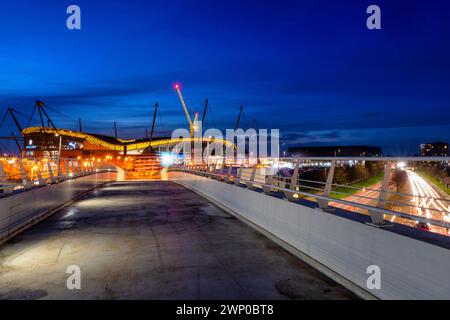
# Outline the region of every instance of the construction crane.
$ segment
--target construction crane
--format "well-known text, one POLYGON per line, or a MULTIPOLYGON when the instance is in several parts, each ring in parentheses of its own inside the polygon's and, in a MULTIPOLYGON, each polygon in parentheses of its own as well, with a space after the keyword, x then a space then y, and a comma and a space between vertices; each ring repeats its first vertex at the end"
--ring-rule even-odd
POLYGON ((152 142, 153 138, 155 122, 158 108, 158 102, 155 103, 153 119, 152 124, 150 136, 150 143, 152 142))
POLYGON ((242 114, 243 110, 243 106, 241 106, 240 109, 238 117, 236 123, 235 128, 235 132, 238 128, 240 123, 240 121, 242 114))
POLYGON ((202 117, 201 123, 202 125, 202 129, 204 125, 204 122, 208 106, 208 99, 205 100, 205 105, 202 117))
POLYGON ((179 84, 175 84, 175 88, 179 97, 180 100, 187 119, 189 123, 190 131, 190 135, 192 139, 194 137, 194 133, 197 129, 197 127, 196 123, 198 119, 198 113, 195 113, 195 116, 193 121, 192 121, 187 108, 185 102, 181 93, 179 84))
POLYGON ((118 138, 117 129, 117 125, 115 121, 113 123, 115 138, 117 139, 118 138))

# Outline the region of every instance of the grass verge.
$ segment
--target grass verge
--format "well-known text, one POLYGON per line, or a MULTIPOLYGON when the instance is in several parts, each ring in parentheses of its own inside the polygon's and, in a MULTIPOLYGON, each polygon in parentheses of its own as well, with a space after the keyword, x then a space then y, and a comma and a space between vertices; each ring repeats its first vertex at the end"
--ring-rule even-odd
POLYGON ((345 187, 337 187, 339 188, 333 190, 330 195, 332 198, 341 199, 345 198, 354 194, 364 188, 367 187, 371 186, 379 182, 383 179, 383 173, 382 173, 359 182, 345 187), (336 192, 340 192, 341 193, 336 193, 336 192), (358 189, 353 189, 356 188, 358 189), (343 193, 345 194, 340 194, 343 193))

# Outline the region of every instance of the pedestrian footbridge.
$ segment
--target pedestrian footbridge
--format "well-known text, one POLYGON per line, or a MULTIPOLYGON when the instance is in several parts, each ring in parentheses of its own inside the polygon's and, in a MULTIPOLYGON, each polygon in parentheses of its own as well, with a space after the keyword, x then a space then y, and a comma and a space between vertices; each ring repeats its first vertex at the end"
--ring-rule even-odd
POLYGON ((297 158, 280 160, 262 159, 253 163, 231 163, 224 160, 199 164, 178 163, 164 169, 160 179, 148 181, 124 181, 113 168, 101 168, 62 180, 24 188, 10 187, 0 198, 0 298, 23 299, 115 299, 138 298, 163 299, 349 299, 358 297, 370 299, 450 299, 450 239, 445 233, 448 229, 448 199, 439 194, 425 202, 420 194, 400 194, 394 185, 396 170, 418 170, 417 161, 432 160, 441 164, 448 163, 449 158, 357 158, 297 158), (341 186, 335 180, 350 160, 353 165, 375 160, 382 168, 382 173, 375 185, 351 193, 351 197, 338 196, 344 188, 355 188, 356 184, 341 186), (82 290, 70 290, 66 287, 67 267, 73 265, 80 267, 82 290), (314 171, 325 172, 323 181, 311 181, 301 173, 314 171), (417 226, 419 222, 428 226, 426 230, 417 226), (283 174, 281 168, 289 168, 289 174, 283 174))

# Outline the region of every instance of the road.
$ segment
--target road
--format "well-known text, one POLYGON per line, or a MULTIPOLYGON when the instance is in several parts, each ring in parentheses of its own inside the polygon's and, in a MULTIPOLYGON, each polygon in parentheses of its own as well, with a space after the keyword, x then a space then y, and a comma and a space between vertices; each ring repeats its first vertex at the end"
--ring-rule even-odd
MULTIPOLYGON (((363 189, 358 191, 353 195, 344 198, 343 200, 353 202, 360 204, 369 205, 375 206, 380 193, 381 185, 381 181, 375 184, 363 189)), ((351 211, 362 213, 366 213, 366 211, 350 205, 346 205, 334 202, 330 202, 331 206, 339 208, 346 210, 351 211)))
MULTIPOLYGON (((440 200, 442 198, 427 181, 411 170, 406 169, 411 196, 403 196, 399 201, 408 203, 414 205, 415 207, 408 206, 394 205, 392 210, 425 217, 437 220, 450 222, 450 210, 447 202, 440 200)), ((378 198, 381 187, 381 181, 365 189, 358 191, 354 195, 346 197, 342 200, 363 204, 375 206, 378 198)), ((330 205, 339 208, 355 212, 367 214, 367 212, 354 206, 331 202, 330 205)), ((396 222, 415 227, 416 223, 412 221, 394 216, 387 217, 392 222, 396 222)), ((441 227, 430 226, 430 231, 446 235, 450 235, 449 230, 441 227)))
MULTIPOLYGON (((412 198, 410 201, 417 207, 412 209, 414 214, 437 220, 450 222, 450 211, 448 203, 440 199, 442 198, 427 181, 411 170, 407 169, 406 171, 411 189, 412 198)), ((448 231, 438 227, 430 226, 432 230, 440 233, 449 234, 448 231)))
POLYGON ((352 299, 354 295, 263 236, 236 218, 223 211, 202 197, 172 182, 160 181, 149 182, 133 181, 129 182, 115 182, 90 194, 0 247, 0 299, 290 299, 352 299), (67 267, 73 265, 79 266, 81 273, 81 290, 67 290, 66 282, 70 275, 66 273, 67 267))

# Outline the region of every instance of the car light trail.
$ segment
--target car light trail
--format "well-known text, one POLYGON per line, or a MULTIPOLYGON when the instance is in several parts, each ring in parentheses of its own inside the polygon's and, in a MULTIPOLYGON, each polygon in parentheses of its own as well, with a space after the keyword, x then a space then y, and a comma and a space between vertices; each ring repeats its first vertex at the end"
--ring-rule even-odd
POLYGON ((449 219, 449 214, 450 210, 449 206, 439 199, 440 195, 434 190, 432 186, 421 177, 414 172, 410 170, 406 170, 411 187, 413 197, 413 201, 416 207, 416 211, 419 216, 423 216, 425 214, 426 218, 432 218, 432 219, 448 221, 449 219))

